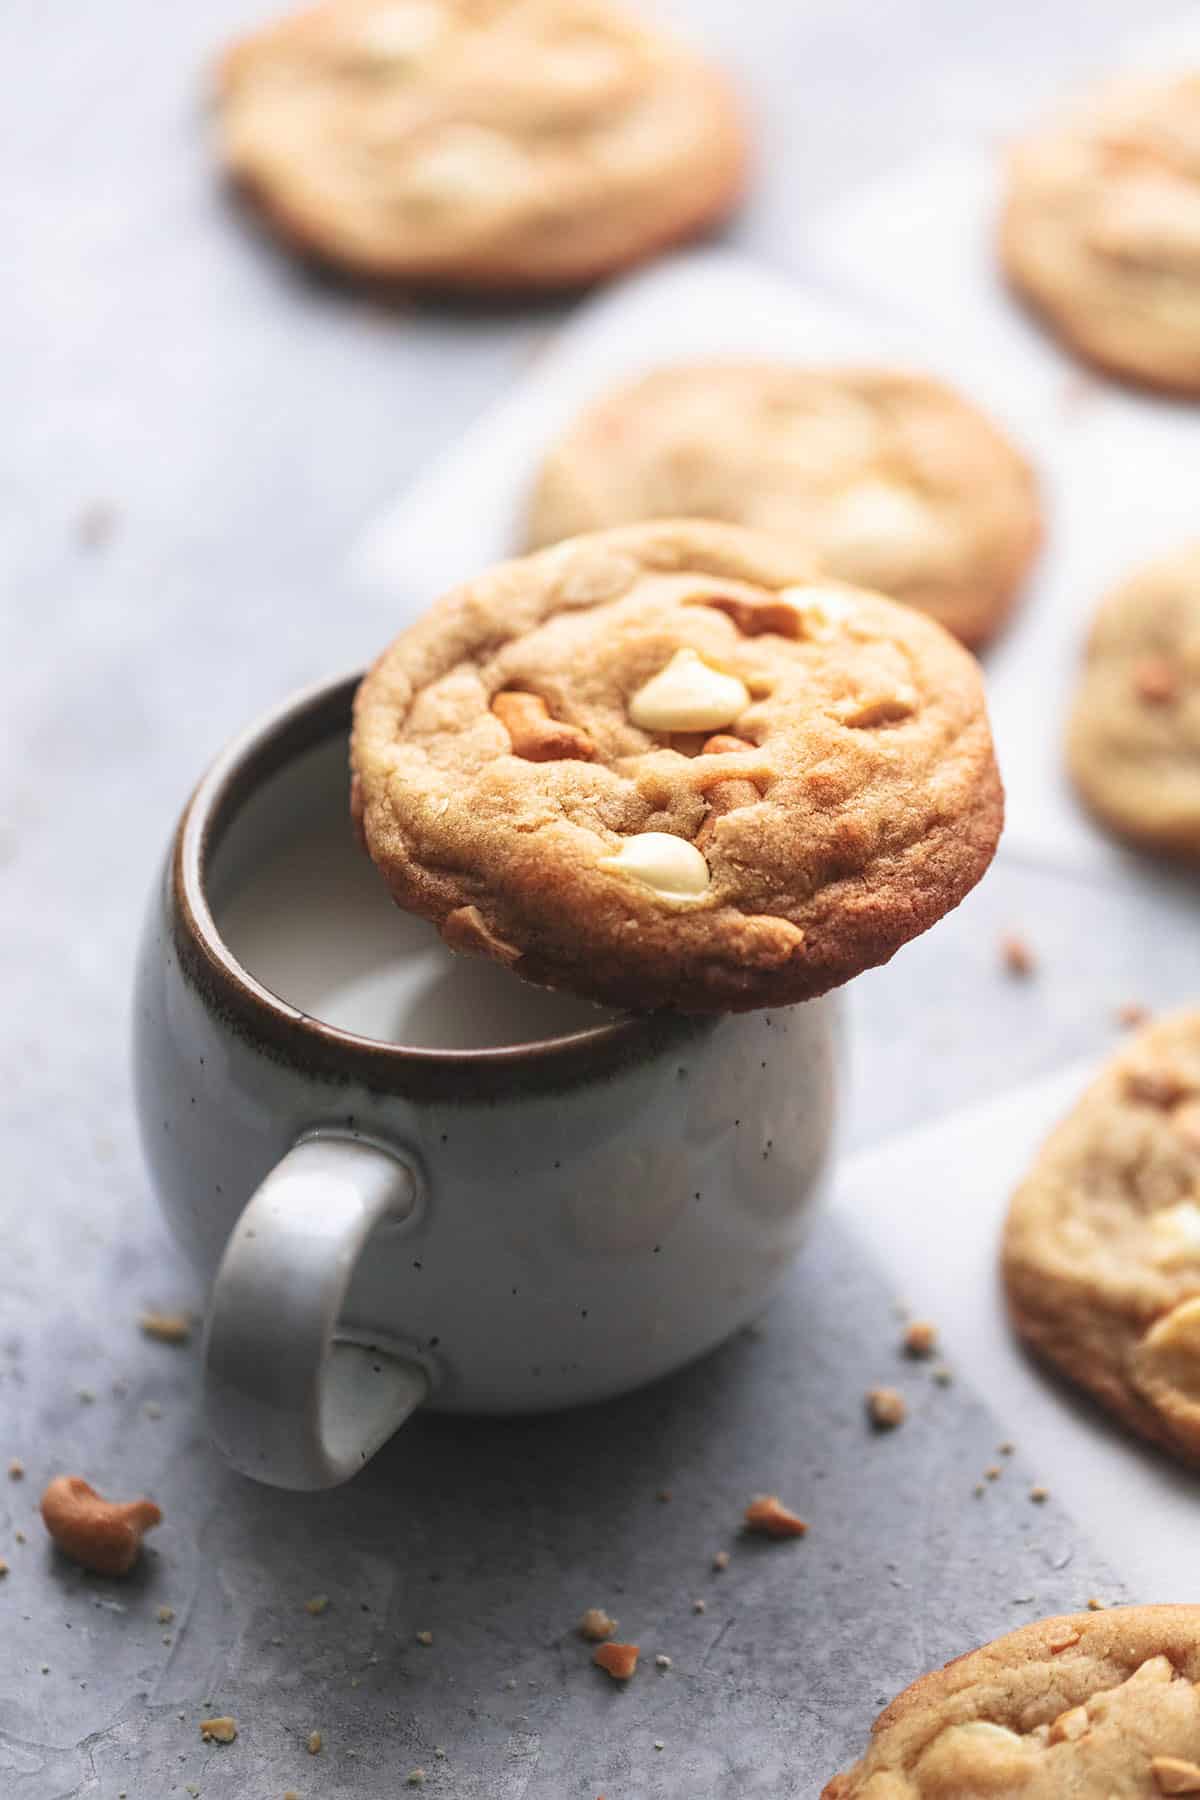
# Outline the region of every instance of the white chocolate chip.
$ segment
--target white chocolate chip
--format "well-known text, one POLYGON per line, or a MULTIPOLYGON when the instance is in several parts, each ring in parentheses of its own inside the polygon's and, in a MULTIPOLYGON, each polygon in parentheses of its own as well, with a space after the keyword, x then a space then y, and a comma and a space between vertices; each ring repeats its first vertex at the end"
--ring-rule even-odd
POLYGON ((1192 1262, 1200 1258, 1200 1206, 1191 1201, 1185 1201, 1153 1213, 1150 1218, 1150 1226, 1155 1238, 1154 1260, 1160 1265, 1171 1266, 1192 1262))
POLYGON ((831 568, 841 573, 853 573, 858 579, 886 581, 895 574, 897 558, 911 565, 938 551, 943 533, 926 503, 906 488, 887 482, 875 480, 858 483, 844 491, 825 516, 821 536, 821 551, 831 568))
POLYGON ((416 59, 428 49, 445 28, 445 14, 437 0, 402 0, 397 4, 387 5, 369 13, 355 32, 355 47, 373 63, 397 67, 416 59))
MULTIPOLYGON (((1151 1685, 1167 1685, 1175 1678, 1175 1670, 1169 1658, 1164 1655, 1158 1655, 1144 1661, 1129 1678, 1125 1685, 1132 1683, 1141 1683, 1151 1685)), ((1200 1309, 1200 1301, 1192 1303, 1200 1309)))
POLYGON ((632 722, 643 729, 658 732, 713 732, 733 723, 750 704, 750 693, 741 680, 711 667, 692 649, 679 649, 664 669, 632 697, 627 708, 632 722))
POLYGON ((968 1735, 978 1740, 987 1740, 1009 1744, 1021 1744, 1021 1737, 1009 1728, 984 1720, 967 1721, 956 1729, 959 1733, 968 1735))
POLYGON ((402 176, 402 195, 407 199, 433 205, 474 203, 487 204, 512 198, 530 186, 531 166, 525 154, 500 132, 465 123, 446 127, 437 137, 415 151, 402 176))
POLYGON ((847 595, 835 589, 794 587, 782 590, 779 596, 780 600, 794 607, 800 617, 805 637, 816 641, 826 641, 834 636, 855 612, 854 603, 847 595))
POLYGON ((1181 1303, 1156 1322, 1144 1340, 1144 1350, 1153 1353, 1182 1353, 1200 1362, 1200 1296, 1181 1303))
POLYGON ((695 846, 682 838, 659 832, 646 832, 626 839, 615 854, 599 859, 597 866, 639 881, 665 899, 688 902, 702 898, 708 891, 711 877, 706 860, 695 846))

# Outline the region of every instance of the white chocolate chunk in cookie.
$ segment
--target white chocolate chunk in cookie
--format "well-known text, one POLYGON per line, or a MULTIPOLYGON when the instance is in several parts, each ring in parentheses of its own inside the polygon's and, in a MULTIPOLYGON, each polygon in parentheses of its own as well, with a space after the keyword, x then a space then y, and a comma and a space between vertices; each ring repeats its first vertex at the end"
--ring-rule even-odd
POLYGON ((444 30, 446 21, 442 6, 435 0, 399 0, 393 4, 384 6, 369 13, 355 29, 355 48, 370 61, 383 67, 398 68, 413 61, 427 51, 444 30))
POLYGON ((632 696, 627 710, 633 723, 647 731, 678 732, 715 731, 734 723, 750 704, 750 692, 741 680, 709 666, 694 649, 678 649, 668 665, 632 696))
POLYGON ((708 891, 711 878, 707 863, 702 853, 686 840, 667 833, 647 832, 626 839, 617 852, 599 860, 597 867, 633 878, 665 899, 676 901, 693 901, 702 898, 708 891))
POLYGON ((814 587, 794 587, 782 590, 778 598, 796 609, 805 636, 815 641, 828 641, 854 614, 854 604, 848 596, 834 589, 814 587))
POLYGON ((946 1728, 933 1742, 920 1763, 920 1785, 917 1791, 933 1800, 948 1800, 963 1793, 961 1780, 965 1762, 969 1766, 980 1794, 1002 1791, 1026 1778, 1032 1767, 1037 1746, 1006 1727, 983 1720, 972 1720, 946 1728))
POLYGON ((468 123, 449 126, 414 153, 402 174, 400 192, 405 200, 425 205, 485 205, 520 196, 531 183, 531 165, 528 157, 501 133, 468 123))
POLYGON ((1151 1759, 1150 1768, 1159 1791, 1165 1795, 1179 1795, 1200 1793, 1200 1767, 1195 1762, 1170 1756, 1156 1756, 1151 1759))
POLYGON ((866 480, 847 488, 831 507, 822 524, 822 550, 834 568, 852 569, 856 580, 887 579, 895 573, 897 559, 904 563, 922 560, 937 552, 944 532, 928 505, 910 489, 885 480, 866 480))
POLYGON ((1154 1259, 1159 1265, 1168 1267, 1200 1260, 1200 1207, 1194 1201, 1184 1201, 1151 1214, 1150 1225, 1155 1238, 1154 1259))

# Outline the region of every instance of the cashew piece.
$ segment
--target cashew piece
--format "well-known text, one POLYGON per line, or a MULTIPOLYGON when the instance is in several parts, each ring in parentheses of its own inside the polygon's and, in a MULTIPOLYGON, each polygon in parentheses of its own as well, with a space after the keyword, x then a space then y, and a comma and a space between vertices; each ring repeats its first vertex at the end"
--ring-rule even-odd
POLYGON ((82 1477, 61 1475, 51 1480, 41 1499, 41 1512, 47 1531, 63 1553, 82 1566, 100 1574, 123 1575, 129 1572, 139 1556, 143 1534, 161 1522, 162 1510, 148 1498, 122 1503, 104 1500, 82 1477))
POLYGON ((503 690, 494 696, 490 709, 509 734, 513 754, 535 762, 562 760, 591 760, 595 755, 595 746, 586 733, 577 727, 553 719, 545 702, 539 695, 517 690, 503 690))

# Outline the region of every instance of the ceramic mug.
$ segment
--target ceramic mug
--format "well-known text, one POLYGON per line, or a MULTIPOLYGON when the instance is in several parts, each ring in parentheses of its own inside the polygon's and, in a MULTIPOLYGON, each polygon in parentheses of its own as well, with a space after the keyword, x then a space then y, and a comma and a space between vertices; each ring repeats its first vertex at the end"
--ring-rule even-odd
POLYGON ((611 1016, 529 987, 507 971, 444 951, 431 928, 396 912, 351 834, 345 791, 353 679, 304 692, 250 728, 222 754, 185 807, 145 929, 135 1003, 135 1079, 140 1127, 151 1173, 171 1227, 211 1286, 205 1342, 206 1407, 211 1434, 232 1465, 257 1479, 296 1490, 330 1487, 351 1477, 417 1407, 497 1413, 550 1409, 620 1394, 701 1356, 758 1313, 794 1257, 824 1181, 833 1125, 836 1052, 833 1002, 725 1017, 611 1016), (404 964, 402 926, 447 963, 423 997, 423 1042, 405 1044, 329 1022, 243 965, 228 940, 240 895, 270 857, 284 873, 265 914, 264 946, 302 945, 293 975, 299 982, 326 943, 355 956, 370 933, 322 897, 329 871, 367 887, 397 945, 358 973, 373 994, 404 964), (567 1030, 535 1024, 532 1040, 437 1047, 442 995, 455 989, 470 1022, 497 1003, 575 1008, 567 1030), (318 826, 328 834, 306 865, 286 861, 318 826))

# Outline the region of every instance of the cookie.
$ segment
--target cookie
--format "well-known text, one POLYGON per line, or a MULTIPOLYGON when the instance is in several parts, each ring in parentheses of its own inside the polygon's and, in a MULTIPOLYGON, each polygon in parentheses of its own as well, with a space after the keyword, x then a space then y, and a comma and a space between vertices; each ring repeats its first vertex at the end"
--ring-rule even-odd
POLYGON ((737 103, 727 79, 684 45, 636 21, 605 0, 327 0, 235 43, 222 60, 218 83, 218 136, 226 166, 283 236, 300 250, 362 276, 449 289, 544 289, 590 282, 712 226, 735 205, 745 184, 746 148, 737 103))
POLYGON ((1000 237, 1001 255, 1010 280, 1069 347, 1112 373, 1155 387, 1186 394, 1200 393, 1200 72, 1165 77, 1120 79, 1096 91, 1022 143, 1011 159, 1000 237))
POLYGON ((449 594, 387 650, 359 687, 353 735, 354 804, 367 847, 401 906, 434 920, 451 946, 496 957, 530 980, 631 1010, 736 1011, 808 999, 881 962, 962 899, 989 865, 1001 826, 1002 800, 977 664, 934 622, 879 596, 813 578, 804 560, 777 539, 716 524, 674 521, 600 532, 500 566, 449 594))
POLYGON ((1083 675, 1070 718, 1067 747, 1070 770, 1082 798, 1101 821, 1116 832, 1145 847, 1191 858, 1200 857, 1200 543, 1145 567, 1115 591, 1102 606, 1090 634, 1083 675))
POLYGON ((1013 1324, 1028 1346, 1136 1431, 1186 1461, 1200 1462, 1200 1011, 1189 1011, 1153 1023, 1128 1042, 1051 1136, 1011 1204, 1003 1241, 1003 1272, 1013 1324))
POLYGON ((918 1679, 889 1705, 873 1725, 871 1744, 863 1760, 825 1786, 821 1800, 1024 1800, 1158 1800, 1164 1795, 1200 1794, 1200 1606, 1152 1605, 1053 1618, 1022 1627, 918 1679))
POLYGON ((774 532, 810 552, 836 578, 878 590, 927 612, 969 645, 979 646, 995 634, 1013 607, 1042 535, 1036 481, 1028 462, 986 417, 953 390, 929 377, 881 368, 808 368, 780 362, 706 361, 659 369, 606 395, 577 421, 545 460, 532 497, 528 536, 535 547, 588 530, 655 517, 705 517, 774 532))

